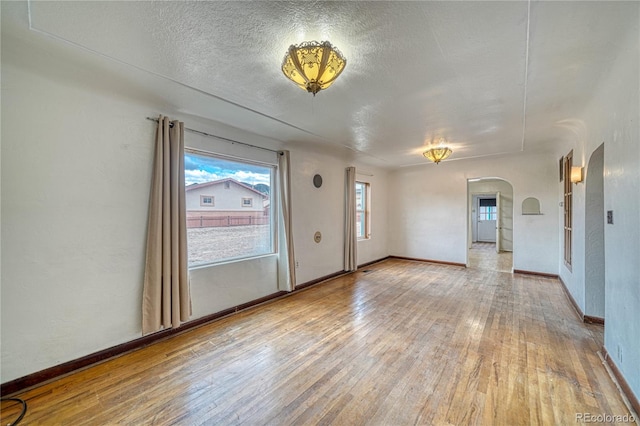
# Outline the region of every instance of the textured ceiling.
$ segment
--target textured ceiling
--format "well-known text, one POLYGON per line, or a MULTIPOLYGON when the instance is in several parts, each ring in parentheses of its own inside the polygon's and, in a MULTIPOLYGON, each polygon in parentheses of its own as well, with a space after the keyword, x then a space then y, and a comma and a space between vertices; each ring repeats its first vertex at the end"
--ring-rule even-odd
POLYGON ((445 137, 454 151, 449 161, 506 153, 549 149, 562 141, 590 98, 590 93, 608 69, 631 23, 629 4, 614 2, 267 2, 30 2, 31 29, 51 35, 128 65, 133 70, 161 76, 189 89, 193 95, 180 98, 180 110, 189 115, 218 121, 282 141, 346 146, 363 162, 396 167, 427 162, 420 154, 426 145, 445 137), (309 40, 329 40, 347 56, 347 68, 333 86, 313 97, 286 79, 279 69, 288 45, 309 40))

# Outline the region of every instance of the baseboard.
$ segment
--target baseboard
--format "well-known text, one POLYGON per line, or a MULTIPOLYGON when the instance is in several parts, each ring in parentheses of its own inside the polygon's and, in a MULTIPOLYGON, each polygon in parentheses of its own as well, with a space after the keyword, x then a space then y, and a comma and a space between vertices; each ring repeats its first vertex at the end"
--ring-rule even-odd
POLYGON ((361 268, 369 266, 386 260, 390 258, 390 256, 386 256, 386 257, 372 261, 368 262, 358 265, 358 268, 361 268))
POLYGON ((540 272, 524 270, 515 269, 514 268, 513 273, 521 274, 538 276, 550 278, 559 278, 558 274, 553 274, 540 272))
POLYGON ((270 301, 287 296, 307 287, 347 273, 343 270, 297 286, 292 292, 280 291, 264 297, 211 314, 185 323, 177 328, 164 330, 105 349, 13 380, 0 385, 0 395, 7 396, 20 392, 62 377, 72 373, 139 349, 207 324, 227 316, 270 301))
POLYGON ((594 324, 604 325, 606 323, 605 322, 604 318, 587 315, 584 315, 583 320, 585 323, 594 324))
MULTIPOLYGON (((295 286, 297 291, 298 290, 306 288, 327 280, 351 273, 351 271, 343 271, 345 270, 337 272, 312 280, 295 286)), ((386 257, 368 262, 359 265, 356 267, 361 268, 384 261, 390 258, 390 256, 386 256, 386 257)))
POLYGON ((409 257, 392 255, 387 258, 406 260, 423 262, 430 263, 440 264, 453 266, 464 267, 466 268, 466 264, 461 263, 444 261, 427 259, 409 257))
POLYGON ((293 293, 296 291, 301 290, 319 283, 344 275, 351 273, 350 271, 343 271, 336 272, 316 279, 300 284, 296 285, 295 290, 289 294, 293 293))
POLYGON ((585 315, 571 294, 561 277, 557 276, 562 285, 565 294, 571 303, 574 309, 580 320, 584 322, 584 323, 605 325, 605 320, 604 318, 587 315, 585 315))
POLYGON ((603 357, 609 368, 613 374, 619 385, 622 392, 627 399, 632 408, 635 412, 636 417, 640 412, 640 402, 638 398, 634 393, 624 377, 604 346, 603 347, 603 357))
POLYGON ((571 294, 561 277, 557 276, 561 284, 565 294, 569 300, 580 320, 584 322, 584 314, 583 312, 571 294))
POLYGON ((280 291, 264 297, 214 313, 183 324, 178 328, 164 330, 99 351, 13 380, 0 385, 0 394, 7 396, 37 386, 80 370, 139 349, 146 347, 152 344, 217 320, 227 316, 276 299, 287 296, 313 285, 350 273, 346 271, 340 271, 297 285, 293 292, 280 291))
MULTIPOLYGON (((336 272, 313 280, 297 285, 296 286, 296 290, 301 290, 317 284, 337 277, 351 273, 351 271, 343 271, 336 272)), ((390 256, 386 256, 386 257, 358 265, 358 268, 361 268, 384 261, 390 258, 390 256)))

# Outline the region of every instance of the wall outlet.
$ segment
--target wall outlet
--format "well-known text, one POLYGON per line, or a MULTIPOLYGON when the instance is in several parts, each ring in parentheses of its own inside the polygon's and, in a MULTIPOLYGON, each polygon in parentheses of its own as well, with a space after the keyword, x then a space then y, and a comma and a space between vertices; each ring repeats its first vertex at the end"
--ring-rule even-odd
POLYGON ((295 268, 299 268, 299 261, 295 261, 295 268))

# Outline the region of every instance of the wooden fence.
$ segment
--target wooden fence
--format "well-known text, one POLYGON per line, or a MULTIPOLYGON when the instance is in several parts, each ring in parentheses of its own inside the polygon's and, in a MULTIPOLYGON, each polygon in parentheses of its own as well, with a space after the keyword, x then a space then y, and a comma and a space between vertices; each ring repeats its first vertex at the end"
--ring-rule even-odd
POLYGON ((270 218, 267 216, 252 217, 254 216, 220 216, 216 217, 204 216, 199 216, 193 217, 187 217, 187 228, 225 227, 236 226, 259 225, 265 225, 270 223, 270 218))

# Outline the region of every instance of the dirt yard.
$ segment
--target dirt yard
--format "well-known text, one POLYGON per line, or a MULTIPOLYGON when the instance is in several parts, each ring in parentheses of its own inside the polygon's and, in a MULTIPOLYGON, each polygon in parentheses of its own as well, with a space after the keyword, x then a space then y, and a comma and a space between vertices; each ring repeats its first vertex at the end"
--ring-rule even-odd
POLYGON ((271 252, 270 225, 254 225, 250 226, 215 227, 207 228, 187 228, 188 264, 192 266, 213 262, 224 259, 257 255, 271 252))

